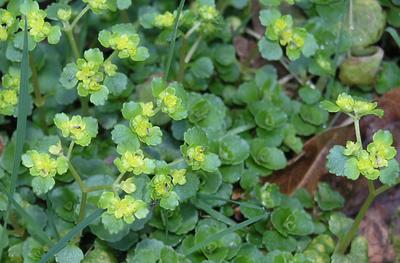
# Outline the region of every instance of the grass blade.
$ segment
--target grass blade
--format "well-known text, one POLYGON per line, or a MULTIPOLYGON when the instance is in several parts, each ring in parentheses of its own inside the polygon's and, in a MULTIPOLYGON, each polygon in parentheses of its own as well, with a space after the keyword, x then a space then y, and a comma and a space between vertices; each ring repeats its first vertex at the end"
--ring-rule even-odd
POLYGON ((399 48, 400 48, 400 37, 396 30, 394 28, 390 27, 389 26, 386 30, 386 32, 388 32, 392 37, 396 43, 399 48))
MULTIPOLYGON (((12 171, 10 181, 10 186, 8 192, 9 196, 13 197, 14 194, 21 161, 21 157, 23 149, 26 133, 26 129, 28 110, 29 109, 28 100, 29 93, 28 92, 29 70, 29 59, 27 25, 27 19, 25 19, 24 31, 23 48, 23 54, 22 56, 20 81, 19 98, 17 109, 18 109, 17 118, 16 141, 16 146, 14 154, 12 171)), ((0 241, 3 241, 7 233, 8 215, 8 209, 4 219, 4 230, 1 236, 0 241)), ((0 244, 0 259, 1 261, 3 248, 0 244)))
POLYGON ((244 207, 261 210, 265 210, 264 209, 262 206, 255 203, 250 202, 236 201, 219 197, 200 193, 200 194, 197 195, 201 198, 199 199, 210 200, 214 200, 223 201, 238 205, 244 207))
POLYGON ((235 221, 227 217, 221 213, 215 210, 207 204, 199 200, 194 203, 194 204, 196 207, 204 211, 212 217, 218 221, 219 221, 228 225, 235 225, 235 221))
POLYGON ((164 75, 165 80, 168 80, 169 73, 173 57, 174 53, 175 46, 177 34, 179 23, 180 15, 182 11, 183 7, 185 3, 185 0, 181 0, 179 5, 177 13, 174 24, 174 28, 172 41, 170 46, 168 58, 165 70, 165 77, 164 75))
POLYGON ((29 233, 38 241, 43 245, 51 245, 51 242, 47 235, 36 222, 25 210, 25 209, 21 207, 17 201, 5 191, 7 189, 3 186, 5 185, 0 184, 0 189, 1 191, 6 193, 10 205, 14 207, 17 213, 26 223, 28 233, 29 233))
POLYGON ((77 225, 63 237, 42 257, 39 263, 46 263, 50 260, 69 243, 69 241, 75 237, 77 235, 87 226, 95 220, 101 216, 101 214, 105 211, 102 209, 97 209, 90 215, 77 225))
POLYGON ((257 216, 249 219, 240 223, 230 227, 222 231, 211 236, 202 242, 199 243, 194 246, 187 251, 186 250, 185 256, 189 255, 200 249, 206 245, 210 243, 220 239, 224 236, 244 228, 250 225, 259 221, 267 218, 269 214, 265 213, 264 215, 257 216))

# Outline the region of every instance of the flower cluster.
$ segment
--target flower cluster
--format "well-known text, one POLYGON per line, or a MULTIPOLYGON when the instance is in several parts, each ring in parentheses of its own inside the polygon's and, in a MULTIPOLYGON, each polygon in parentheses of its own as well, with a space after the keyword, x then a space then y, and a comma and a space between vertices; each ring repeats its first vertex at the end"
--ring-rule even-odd
POLYGON ((278 41, 282 46, 286 46, 286 53, 289 58, 293 60, 299 58, 302 52, 305 42, 307 35, 307 31, 303 28, 298 27, 294 27, 292 18, 289 14, 275 18, 268 27, 266 33, 266 37, 270 40, 274 41, 278 41))
POLYGON ((72 13, 72 9, 68 6, 67 8, 61 8, 57 10, 57 17, 62 21, 68 21, 71 17, 72 13))
POLYGON ((32 181, 32 186, 35 193, 39 195, 47 192, 52 189, 55 183, 54 177, 58 174, 63 174, 67 172, 68 168, 68 160, 63 156, 58 156, 57 158, 53 158, 50 154, 46 153, 39 152, 35 150, 28 150, 22 157, 22 162, 24 166, 28 168, 31 175, 35 177, 32 181))
MULTIPOLYGON (((27 22, 28 26, 29 34, 35 42, 40 42, 47 38, 48 42, 51 44, 56 44, 59 42, 61 35, 60 26, 53 26, 48 22, 44 20, 47 16, 46 11, 39 9, 39 4, 35 1, 29 1, 21 7, 21 11, 27 18, 27 22)), ((20 28, 24 30, 24 21, 22 20, 20 24, 20 28)))
POLYGON ((84 3, 88 4, 88 5, 95 13, 99 13, 106 10, 115 11, 116 9, 116 1, 110 0, 83 0, 84 3))
POLYGON ((140 38, 132 24, 119 24, 112 27, 111 30, 102 30, 99 34, 99 41, 104 47, 113 49, 118 53, 118 57, 122 59, 129 58, 134 61, 143 61, 147 59, 149 55, 147 48, 139 46, 140 38))
POLYGON ((186 118, 188 114, 186 107, 187 95, 183 88, 180 84, 175 82, 170 84, 166 83, 163 79, 159 78, 155 78, 152 82, 152 89, 153 95, 157 100, 157 106, 161 108, 161 111, 169 115, 172 119, 176 120, 180 120, 186 118))
POLYGON ((20 82, 20 72, 17 68, 10 67, 9 72, 2 77, 2 85, 4 88, 0 90, 0 114, 7 115, 12 115, 18 102, 18 97, 20 82))
POLYGON ((154 169, 155 165, 153 160, 148 158, 145 158, 142 149, 141 151, 140 149, 135 152, 129 151, 124 152, 121 157, 114 160, 114 164, 117 166, 118 170, 122 173, 131 172, 137 175, 144 173, 145 174, 150 174, 154 172, 154 169))
POLYGON ((154 26, 160 28, 170 28, 174 25, 175 15, 168 11, 163 14, 159 14, 155 16, 154 22, 154 26))
POLYGON ((346 161, 345 167, 348 178, 355 180, 360 176, 360 174, 371 180, 377 179, 380 175, 380 170, 388 166, 390 161, 395 157, 397 153, 396 149, 392 146, 393 142, 393 137, 389 131, 380 130, 374 134, 372 143, 367 146, 367 150, 362 149, 361 143, 356 143, 349 141, 347 142, 346 147, 342 153, 350 158, 346 161))
POLYGON ((184 157, 186 162, 190 165, 193 170, 197 170, 201 169, 205 171, 212 172, 216 171, 221 164, 221 162, 217 154, 210 152, 208 148, 208 140, 205 132, 199 128, 195 127, 185 132, 184 137, 185 144, 181 145, 181 151, 184 157))
POLYGON ((16 19, 13 14, 9 11, 5 9, 0 9, 0 42, 6 41, 9 37, 9 36, 15 29, 16 19))
POLYGON ((377 102, 370 102, 353 98, 351 95, 345 93, 341 93, 337 98, 335 102, 325 101, 321 101, 321 106, 325 109, 330 112, 341 112, 345 113, 354 118, 358 119, 366 115, 375 115, 380 117, 383 116, 383 109, 377 109, 377 102))
POLYGON ((122 112, 125 119, 129 120, 132 132, 138 136, 139 140, 148 145, 156 145, 161 143, 162 133, 159 127, 155 126, 151 123, 149 118, 153 116, 155 113, 152 102, 146 103, 140 103, 130 102, 124 104, 123 107, 122 112))
POLYGON ((97 120, 91 117, 82 117, 78 115, 74 116, 70 118, 64 113, 60 113, 55 115, 54 119, 54 123, 58 129, 60 129, 64 137, 68 137, 77 144, 83 146, 88 146, 93 138, 97 136, 98 130, 98 125, 97 120))
POLYGON ((137 200, 133 198, 133 197, 129 195, 125 195, 122 199, 118 196, 111 192, 104 192, 101 196, 98 202, 99 207, 108 210, 104 213, 112 216, 116 219, 121 219, 125 222, 129 224, 133 223, 137 219, 143 219, 148 215, 149 211, 145 202, 141 200, 137 200))
POLYGON ((222 24, 222 20, 221 16, 219 12, 216 8, 215 5, 201 4, 196 8, 196 12, 198 16, 198 18, 201 23, 199 30, 204 34, 207 35, 212 34, 216 32, 220 29, 222 24))
POLYGON ((157 167, 155 171, 156 175, 152 179, 150 183, 151 193, 151 198, 154 200, 160 200, 160 206, 166 209, 173 210, 179 205, 179 201, 180 199, 178 195, 174 190, 174 186, 186 184, 186 169, 171 169, 163 162, 159 162, 157 167))
MULTIPOLYGON (((96 102, 95 97, 104 94, 106 98, 109 92, 108 88, 103 84, 104 74, 101 69, 102 69, 104 60, 103 54, 98 48, 86 50, 84 54, 84 58, 79 58, 76 63, 77 68, 76 77, 78 81, 78 94, 83 97, 91 95, 91 101, 96 102)), ((103 70, 107 73, 110 73, 109 70, 103 70)), ((110 67, 108 64, 107 69, 110 67)))

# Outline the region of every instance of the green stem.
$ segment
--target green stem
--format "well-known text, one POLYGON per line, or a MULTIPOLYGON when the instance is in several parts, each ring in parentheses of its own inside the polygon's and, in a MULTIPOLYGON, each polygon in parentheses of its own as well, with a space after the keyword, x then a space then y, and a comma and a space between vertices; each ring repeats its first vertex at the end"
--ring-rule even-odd
POLYGON ((78 49, 77 43, 76 41, 71 27, 70 27, 65 30, 65 31, 69 42, 75 59, 76 61, 80 56, 79 47, 78 49))
POLYGON ((34 102, 37 107, 41 107, 44 105, 45 101, 41 93, 37 70, 36 69, 32 54, 30 54, 29 57, 29 62, 32 74, 32 82, 34 90, 34 93, 35 97, 34 102))
POLYGON ((89 114, 89 97, 80 97, 81 107, 81 111, 83 116, 88 116, 89 114))
POLYGON ((78 22, 86 13, 90 9, 88 5, 86 5, 76 17, 73 21, 70 26, 70 30, 72 31, 72 30, 76 25, 78 22))
POLYGON ((182 82, 184 78, 185 68, 186 70, 185 58, 187 50, 189 45, 188 44, 188 40, 185 38, 183 38, 182 41, 182 46, 180 52, 179 66, 179 70, 177 80, 178 82, 182 82))
POLYGON ((80 209, 77 223, 79 223, 84 219, 86 210, 87 201, 88 193, 86 191, 82 191, 81 201, 80 205, 80 209))
POLYGON ((359 120, 358 118, 354 118, 354 125, 356 136, 357 144, 358 142, 361 146, 362 144, 362 140, 360 131, 360 127, 359 120))
POLYGON ((184 159, 182 158, 178 158, 180 159, 177 159, 168 164, 170 166, 172 166, 180 163, 184 161, 184 159))
POLYGON ((67 155, 67 159, 70 160, 74 146, 75 142, 74 144, 74 141, 71 141, 71 142, 68 149, 67 155))
POLYGON ((188 52, 184 60, 185 65, 186 64, 189 63, 194 54, 198 47, 201 41, 201 36, 199 36, 194 43, 188 52))
POLYGON ((165 70, 164 76, 165 80, 168 80, 170 68, 171 66, 174 53, 176 40, 179 23, 180 17, 183 7, 185 3, 185 0, 181 0, 179 5, 176 18, 175 18, 173 35, 172 40, 172 42, 169 51, 168 58, 165 70))
POLYGON ((351 242, 358 232, 359 226, 366 213, 377 195, 373 192, 369 192, 367 198, 364 202, 355 219, 351 227, 344 237, 340 239, 338 244, 336 248, 336 252, 343 255, 346 251, 351 242))
POLYGON ((85 184, 76 170, 72 164, 70 160, 69 161, 69 169, 72 175, 77 182, 79 186, 81 191, 84 192, 86 191, 86 186, 85 184))
POLYGON ((114 189, 112 185, 99 185, 97 186, 87 187, 86 190, 87 193, 103 190, 110 190, 112 191, 114 189))

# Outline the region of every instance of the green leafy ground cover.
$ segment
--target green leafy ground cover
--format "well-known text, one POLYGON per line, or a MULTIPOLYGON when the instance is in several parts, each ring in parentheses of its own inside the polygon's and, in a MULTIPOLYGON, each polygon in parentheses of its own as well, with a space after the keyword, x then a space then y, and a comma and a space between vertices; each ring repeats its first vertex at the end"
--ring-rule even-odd
POLYGON ((359 223, 375 197, 398 183, 399 167, 391 133, 385 130, 376 131, 370 144, 362 146, 359 122, 366 115, 383 116, 383 110, 370 101, 375 94, 383 94, 400 85, 398 59, 400 2, 396 0, 229 0, 163 1, 99 0, 65 1, 0 0, 0 124, 1 128, 0 161, 0 254, 1 262, 57 262, 61 263, 90 262, 237 262, 368 262, 368 244, 364 238, 357 235, 359 223), (334 146, 328 155, 327 166, 330 173, 353 180, 368 178, 370 194, 354 221, 342 212, 346 200, 327 183, 321 182, 315 194, 299 188, 290 197, 281 193, 278 185, 264 182, 275 172, 285 169, 291 159, 302 153, 304 141, 327 130, 335 124, 340 112, 348 115, 355 125, 356 141, 334 146), (255 47, 241 52, 237 39, 252 41, 255 47), (257 59, 262 61, 262 65, 254 65, 257 59), (382 186, 374 185, 373 181, 381 182, 382 186))

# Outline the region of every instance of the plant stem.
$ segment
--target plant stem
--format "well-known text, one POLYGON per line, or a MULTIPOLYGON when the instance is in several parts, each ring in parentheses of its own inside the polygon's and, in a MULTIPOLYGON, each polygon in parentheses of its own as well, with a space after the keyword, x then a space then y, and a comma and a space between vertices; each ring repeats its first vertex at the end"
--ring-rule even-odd
POLYGON ((84 219, 85 215, 86 208, 87 202, 88 193, 86 191, 82 191, 81 201, 80 205, 80 209, 77 223, 79 223, 84 219))
POLYGON ((184 60, 185 65, 186 64, 189 63, 194 54, 198 47, 201 41, 201 36, 199 36, 196 40, 187 54, 184 60))
POLYGON ((356 136, 357 144, 358 142, 361 146, 362 144, 362 140, 360 130, 359 120, 358 118, 354 118, 354 125, 356 136))
POLYGON ((43 106, 45 101, 43 96, 41 95, 40 86, 38 78, 38 74, 36 69, 32 54, 30 54, 29 57, 29 62, 32 74, 32 82, 34 90, 35 100, 34 98, 34 103, 37 107, 41 107, 43 106))
POLYGON ((81 191, 84 192, 86 191, 86 186, 85 184, 76 170, 70 160, 68 161, 69 163, 69 169, 72 175, 77 182, 79 186, 81 191))
POLYGON ((344 254, 346 251, 351 242, 357 233, 361 222, 372 203, 376 196, 375 192, 369 192, 367 198, 364 202, 355 219, 351 227, 344 237, 340 239, 338 244, 336 248, 336 252, 340 254, 344 254))
POLYGON ((178 82, 182 82, 184 78, 185 68, 186 70, 185 58, 188 47, 188 40, 185 38, 182 39, 182 44, 180 52, 179 66, 179 70, 178 74, 177 79, 178 82))
POLYGON ((77 43, 74 36, 71 26, 70 25, 65 31, 71 47, 75 60, 76 60, 80 57, 80 53, 78 48, 77 43))
POLYGON ((74 145, 74 141, 71 141, 71 142, 68 149, 67 155, 67 159, 70 160, 72 153, 74 145))
POLYGON ((90 9, 88 5, 86 5, 85 8, 84 7, 78 15, 77 15, 73 21, 70 26, 71 32, 74 27, 75 27, 78 22, 86 13, 90 9))
POLYGON ((99 185, 97 186, 87 187, 86 190, 87 193, 103 190, 111 190, 111 191, 113 190, 113 186, 111 185, 99 185))
POLYGON ((168 80, 170 68, 171 66, 174 53, 175 46, 178 28, 179 25, 180 15, 182 11, 183 7, 185 3, 185 0, 181 0, 179 5, 177 13, 174 24, 174 28, 172 42, 169 51, 168 58, 165 70, 164 76, 165 80, 168 80))

